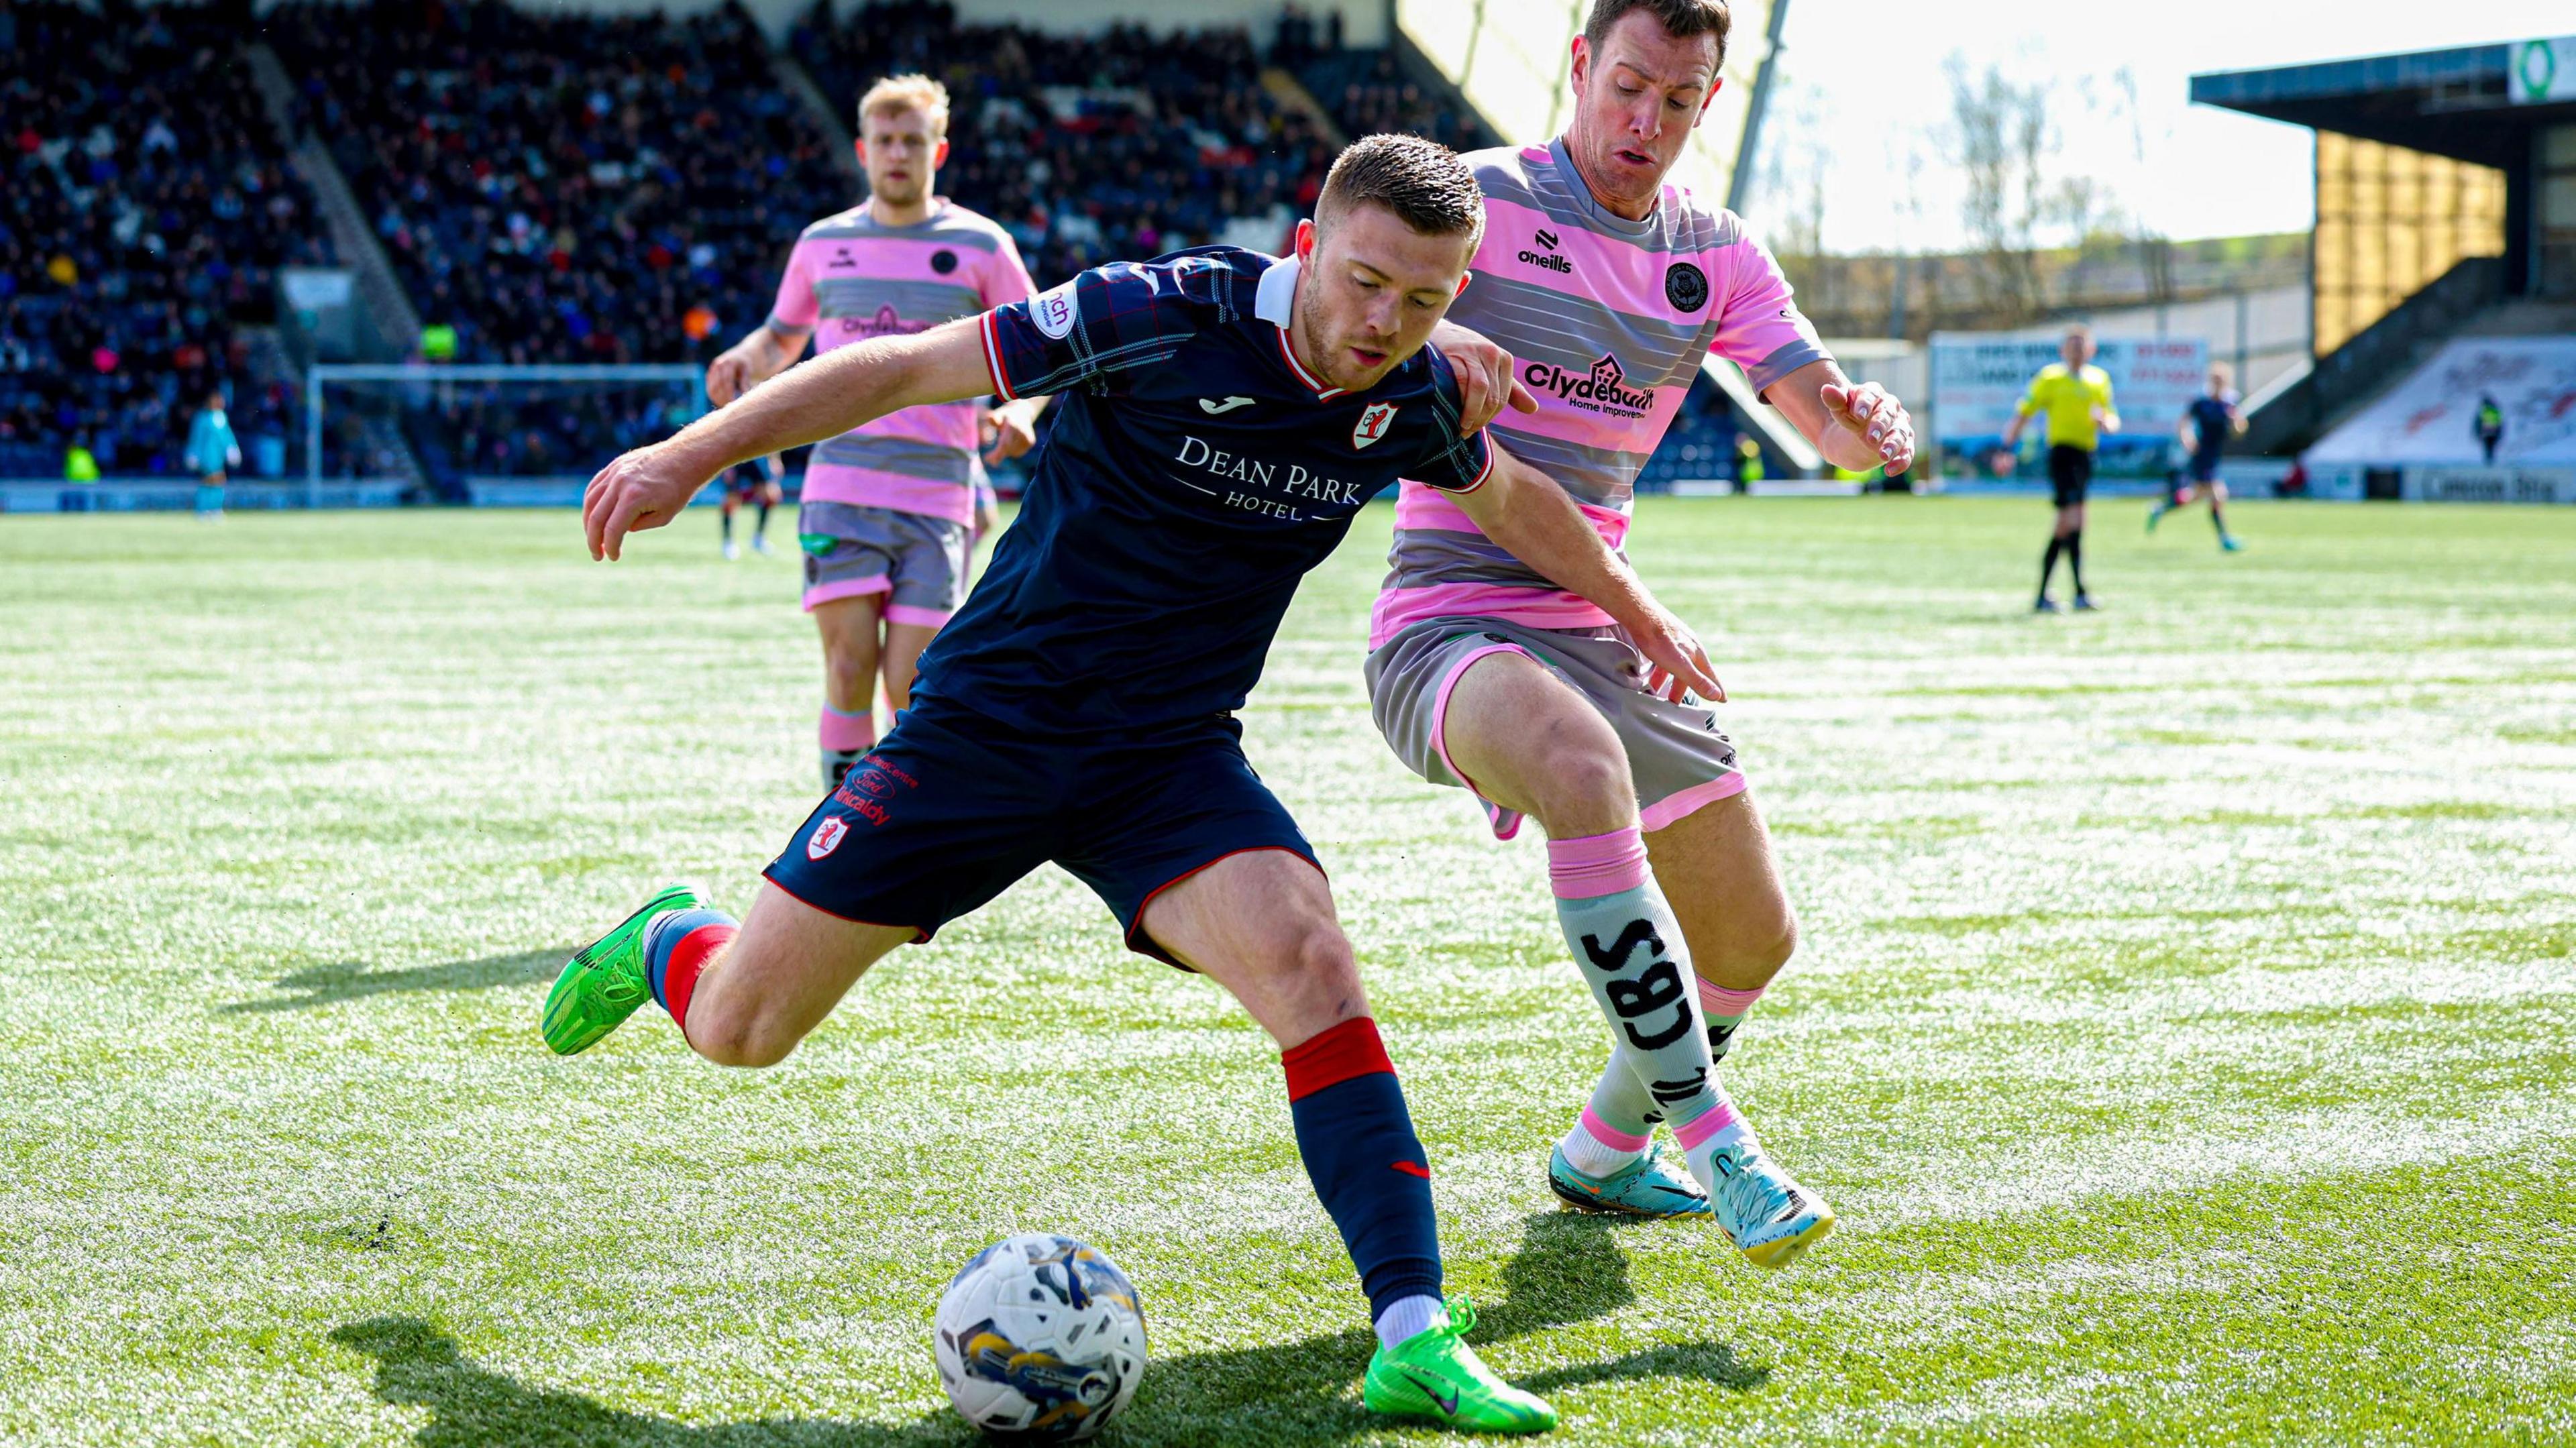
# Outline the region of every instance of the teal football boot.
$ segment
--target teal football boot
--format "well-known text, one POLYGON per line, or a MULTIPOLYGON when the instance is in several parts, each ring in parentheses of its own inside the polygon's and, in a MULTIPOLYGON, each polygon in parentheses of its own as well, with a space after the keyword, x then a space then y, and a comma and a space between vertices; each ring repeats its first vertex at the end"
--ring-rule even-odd
POLYGON ((1574 1170, 1560 1145, 1552 1151, 1548 1172, 1549 1188, 1567 1205, 1578 1210, 1652 1218, 1710 1215, 1711 1202, 1686 1175, 1669 1167, 1651 1150, 1622 1170, 1599 1178, 1574 1170))

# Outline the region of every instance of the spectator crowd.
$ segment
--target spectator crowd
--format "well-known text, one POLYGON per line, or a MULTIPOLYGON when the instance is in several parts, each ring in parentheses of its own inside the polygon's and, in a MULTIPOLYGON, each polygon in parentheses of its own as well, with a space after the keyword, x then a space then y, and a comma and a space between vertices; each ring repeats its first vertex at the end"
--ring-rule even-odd
MULTIPOLYGON (((854 203, 862 185, 740 4, 684 17, 594 14, 481 0, 294 0, 252 21, 247 0, 192 4, 0 0, 0 476, 60 474, 174 472, 197 403, 221 386, 255 473, 277 470, 301 443, 300 396, 273 335, 279 267, 335 261, 317 202, 291 170, 244 50, 255 37, 274 45, 293 93, 291 129, 325 144, 423 324, 431 360, 514 364, 702 362, 766 316, 782 259, 804 224, 854 203)), ((940 0, 875 0, 837 17, 817 3, 788 41, 842 123, 878 76, 917 69, 946 81, 954 104, 942 190, 1007 226, 1042 286, 1104 260, 1220 241, 1273 250, 1317 195, 1334 147, 1311 107, 1264 84, 1264 59, 1299 75, 1345 133, 1403 128, 1465 146, 1486 140, 1457 109, 1408 80, 1389 52, 1344 50, 1339 16, 1285 8, 1267 50, 1242 25, 1061 35, 1019 24, 965 24, 940 0)), ((326 463, 407 446, 435 476, 575 473, 665 430, 678 413, 669 389, 438 385, 433 393, 358 399, 326 444, 326 463)))
POLYGON ((326 138, 425 324, 455 328, 457 360, 504 363, 617 363, 703 360, 766 314, 775 270, 802 225, 849 202, 850 187, 828 153, 828 139, 774 74, 765 39, 739 5, 684 18, 529 12, 494 0, 376 0, 358 6, 307 2, 270 12, 266 28, 300 82, 302 119, 326 138))
POLYGON ((310 193, 292 177, 238 49, 240 18, 214 9, 174 4, 82 6, 51 0, 0 0, 0 288, 0 474, 57 474, 75 445, 104 473, 176 473, 189 420, 211 387, 233 393, 234 424, 244 438, 292 436, 293 389, 264 374, 237 327, 273 321, 277 267, 331 260, 310 193))
POLYGON ((1013 24, 960 24, 953 5, 929 0, 877 0, 836 19, 820 4, 797 29, 793 45, 839 111, 848 113, 867 84, 885 74, 917 70, 944 81, 952 95, 951 154, 940 190, 1009 228, 1042 287, 1105 259, 1142 256, 1217 240, 1274 249, 1318 191, 1334 150, 1311 118, 1266 91, 1254 38, 1240 26, 1153 32, 1131 23, 1076 37, 1013 24))

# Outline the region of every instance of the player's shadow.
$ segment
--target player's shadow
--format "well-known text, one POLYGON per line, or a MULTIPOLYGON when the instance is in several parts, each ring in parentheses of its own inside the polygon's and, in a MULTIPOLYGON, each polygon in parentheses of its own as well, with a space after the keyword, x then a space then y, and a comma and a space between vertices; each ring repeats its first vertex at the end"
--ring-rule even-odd
POLYGON ((927 1417, 903 1429, 785 1417, 702 1427, 610 1408, 575 1393, 533 1387, 474 1363, 451 1336, 414 1317, 382 1317, 340 1326, 330 1340, 375 1360, 374 1396, 388 1404, 429 1410, 430 1418, 412 1437, 418 1448, 620 1448, 667 1445, 671 1448, 879 1448, 883 1445, 967 1442, 973 1437, 959 1420, 927 1417))
MULTIPOLYGON (((532 1387, 472 1362, 452 1337, 416 1318, 386 1317, 341 1326, 331 1340, 376 1360, 375 1395, 387 1404, 429 1409, 430 1419, 413 1437, 419 1448, 477 1448, 490 1443, 542 1448, 863 1448, 981 1441, 943 1410, 898 1427, 782 1417, 698 1427, 608 1407, 576 1393, 532 1387)), ((1154 1358, 1134 1404, 1115 1430, 1119 1442, 1137 1447, 1234 1441, 1335 1442, 1358 1438, 1385 1426, 1362 1407, 1355 1382, 1374 1345, 1373 1334, 1357 1328, 1286 1343, 1154 1358)), ((1504 1300, 1483 1310, 1472 1342, 1488 1344, 1605 1315, 1634 1300, 1612 1221, 1550 1212, 1527 1218, 1522 1247, 1503 1271, 1504 1300)), ((1606 1382, 1674 1378, 1740 1391, 1763 1383, 1768 1370, 1740 1363, 1726 1343, 1661 1344, 1603 1362, 1550 1369, 1519 1380, 1539 1393, 1606 1382)))
POLYGON ((310 1008, 393 993, 470 991, 550 981, 575 949, 570 946, 389 970, 375 970, 360 962, 343 962, 310 967, 278 979, 272 989, 285 993, 221 1006, 221 1013, 251 1013, 310 1008))

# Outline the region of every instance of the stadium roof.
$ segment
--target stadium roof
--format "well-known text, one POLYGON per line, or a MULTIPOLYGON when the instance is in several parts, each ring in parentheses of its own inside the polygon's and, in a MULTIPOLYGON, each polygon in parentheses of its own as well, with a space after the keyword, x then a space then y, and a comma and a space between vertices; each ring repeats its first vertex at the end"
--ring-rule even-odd
POLYGON ((2513 165, 2532 126, 2576 122, 2576 76, 2542 73, 2544 68, 2563 68, 2555 57, 2576 51, 2576 44, 2526 41, 2194 76, 2191 82, 2191 101, 2495 167, 2513 165))

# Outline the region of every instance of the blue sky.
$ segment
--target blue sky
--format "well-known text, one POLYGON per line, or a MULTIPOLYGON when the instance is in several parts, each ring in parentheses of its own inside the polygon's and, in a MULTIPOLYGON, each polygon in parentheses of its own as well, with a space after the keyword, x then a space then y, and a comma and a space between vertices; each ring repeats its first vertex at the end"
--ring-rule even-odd
MULTIPOLYGON (((2065 165, 2102 182, 2123 206, 2174 238, 2304 230, 2313 222, 2310 131, 2187 103, 2190 74, 2576 33, 2576 5, 2567 0, 2453 0, 2445 5, 2376 0, 2166 0, 2156 5, 2035 3, 2019 0, 1792 0, 1780 90, 1761 144, 1806 168, 1821 158, 1825 167, 1823 240, 1832 250, 1951 249, 1962 243, 1956 173, 1942 163, 1938 131, 1950 108, 1947 57, 2052 80, 2065 165), (2114 74, 2125 65, 2134 79, 2137 105, 2127 108, 2114 74)), ((1758 198, 1748 209, 1765 231, 1777 230, 1772 201, 1758 198)))

